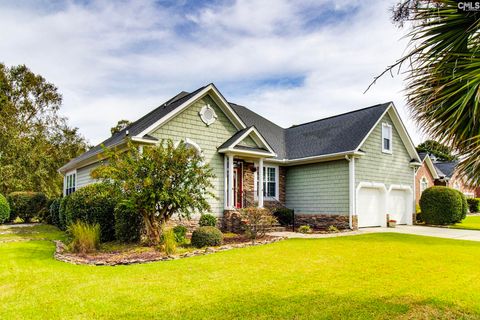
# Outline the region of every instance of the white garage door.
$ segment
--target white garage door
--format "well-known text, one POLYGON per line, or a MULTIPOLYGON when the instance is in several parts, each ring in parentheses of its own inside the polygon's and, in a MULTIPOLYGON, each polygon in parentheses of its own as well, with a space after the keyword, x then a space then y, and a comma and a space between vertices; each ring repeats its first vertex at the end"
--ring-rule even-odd
POLYGON ((357 204, 358 226, 360 227, 385 226, 385 219, 386 219, 384 206, 385 200, 385 194, 382 189, 374 188, 363 187, 358 190, 357 204))
POLYGON ((400 189, 391 189, 388 195, 388 212, 390 216, 390 219, 396 220, 398 224, 410 224, 409 218, 411 214, 411 200, 410 202, 411 195, 409 191, 400 189))

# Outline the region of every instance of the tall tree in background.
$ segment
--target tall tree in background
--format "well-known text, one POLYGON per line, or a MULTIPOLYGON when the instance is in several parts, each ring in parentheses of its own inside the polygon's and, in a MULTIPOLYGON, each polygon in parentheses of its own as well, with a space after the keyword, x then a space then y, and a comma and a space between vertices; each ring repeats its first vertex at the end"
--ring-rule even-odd
POLYGON ((418 152, 425 152, 433 155, 438 159, 444 161, 452 161, 457 160, 457 157, 452 153, 452 149, 449 147, 434 140, 426 140, 426 141, 420 144, 416 148, 418 152))
POLYGON ((60 195, 62 188, 62 177, 57 171, 59 167, 86 150, 85 140, 79 134, 76 128, 70 128, 67 124, 66 119, 58 114, 62 101, 62 97, 55 86, 45 80, 42 76, 32 73, 26 66, 22 65, 9 68, 0 63, 0 193, 7 194, 13 191, 26 190, 45 192, 49 196, 60 195))
POLYGON ((111 134, 114 135, 116 133, 121 131, 130 125, 132 123, 128 120, 119 120, 115 126, 110 129, 111 130, 111 134))
POLYGON ((398 68, 406 67, 407 81, 406 93, 408 105, 415 120, 429 136, 455 149, 461 156, 460 171, 469 178, 472 184, 480 184, 480 61, 479 53, 480 45, 480 12, 466 12, 459 9, 458 2, 453 0, 405 0, 399 2, 394 9, 393 20, 401 26, 408 25, 412 27, 407 35, 410 40, 407 53, 394 64, 388 67, 379 77, 398 68))

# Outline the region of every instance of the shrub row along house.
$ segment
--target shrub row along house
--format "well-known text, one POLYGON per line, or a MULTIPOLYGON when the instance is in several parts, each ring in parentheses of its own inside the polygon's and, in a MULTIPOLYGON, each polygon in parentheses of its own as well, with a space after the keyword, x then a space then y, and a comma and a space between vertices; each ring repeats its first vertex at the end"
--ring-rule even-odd
POLYGON ((476 197, 480 197, 480 188, 476 188, 469 186, 464 178, 455 171, 459 161, 441 161, 435 158, 435 157, 424 152, 419 152, 419 157, 420 155, 422 166, 416 171, 416 184, 415 188, 416 192, 416 201, 418 205, 422 192, 431 186, 446 186, 462 192, 467 197, 471 198, 476 197))
POLYGON ((323 228, 333 225, 339 228, 352 228, 372 226, 385 226, 387 213, 400 224, 411 224, 414 210, 415 172, 421 161, 393 103, 389 102, 284 129, 243 106, 228 102, 212 83, 190 93, 182 92, 100 144, 63 166, 59 171, 65 175, 64 193, 67 194, 93 182, 90 172, 101 163, 102 145, 108 148, 124 146, 129 139, 140 147, 157 144, 163 139, 171 139, 178 144, 181 140, 202 155, 214 171, 215 198, 210 199, 212 213, 222 219, 224 229, 233 230, 239 225, 238 209, 249 206, 270 207, 285 206, 295 210, 297 223, 323 228))

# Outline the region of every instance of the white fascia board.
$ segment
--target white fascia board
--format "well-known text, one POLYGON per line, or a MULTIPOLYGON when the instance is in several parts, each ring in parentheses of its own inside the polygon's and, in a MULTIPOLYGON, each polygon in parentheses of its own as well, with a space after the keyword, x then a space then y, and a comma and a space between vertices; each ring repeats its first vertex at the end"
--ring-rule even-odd
POLYGON ((243 150, 232 148, 223 148, 217 151, 220 153, 230 154, 241 155, 251 155, 267 157, 274 157, 277 155, 274 153, 265 152, 255 151, 243 150))
POLYGON ((311 163, 329 161, 334 160, 345 159, 345 156, 350 155, 358 158, 366 154, 361 151, 351 150, 353 151, 342 152, 316 156, 307 157, 295 159, 269 159, 270 162, 280 163, 286 165, 293 165, 311 163))
POLYGON ((428 168, 434 179, 438 179, 441 177, 438 174, 437 170, 436 170, 434 165, 433 162, 428 154, 427 154, 424 160, 428 168))
POLYGON ((248 136, 252 133, 252 131, 259 141, 254 141, 259 145, 261 145, 266 148, 270 153, 275 155, 276 157, 276 153, 274 151, 267 142, 261 135, 257 129, 253 126, 244 133, 233 143, 231 145, 229 148, 233 148, 237 145, 244 139, 248 136))
POLYGON ((166 115, 144 130, 139 134, 135 137, 142 137, 145 135, 150 133, 174 117, 181 112, 186 108, 209 93, 213 93, 212 97, 219 105, 225 113, 237 128, 238 129, 242 129, 247 128, 243 122, 234 111, 228 103, 216 88, 213 84, 210 84, 199 92, 166 115))

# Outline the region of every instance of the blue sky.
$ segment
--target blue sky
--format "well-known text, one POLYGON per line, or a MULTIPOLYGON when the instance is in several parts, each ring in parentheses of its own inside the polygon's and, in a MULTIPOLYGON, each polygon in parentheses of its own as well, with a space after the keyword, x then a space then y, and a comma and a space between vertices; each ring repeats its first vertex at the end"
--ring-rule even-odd
POLYGON ((363 92, 374 76, 401 56, 406 44, 401 38, 406 31, 398 29, 390 23, 390 10, 395 1, 336 1, 310 0, 288 1, 281 0, 233 1, 124 1, 0 1, 0 60, 8 65, 24 64, 58 86, 64 97, 63 113, 91 143, 99 143, 109 135, 109 128, 120 119, 134 120, 182 90, 190 91, 213 81, 228 100, 247 106, 284 127, 387 101, 394 101, 416 144, 423 138, 408 116, 402 92, 403 76, 385 77, 367 93, 363 92))

